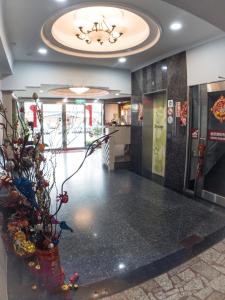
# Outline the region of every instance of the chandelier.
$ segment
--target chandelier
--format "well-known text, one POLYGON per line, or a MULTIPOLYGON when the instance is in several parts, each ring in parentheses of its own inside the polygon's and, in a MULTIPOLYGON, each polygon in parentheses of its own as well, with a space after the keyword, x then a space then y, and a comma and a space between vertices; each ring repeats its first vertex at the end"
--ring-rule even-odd
POLYGON ((72 87, 68 89, 74 93, 79 94, 87 93, 85 92, 89 91, 90 88, 86 87, 72 87))
POLYGON ((98 23, 97 21, 87 25, 88 26, 80 26, 78 27, 79 31, 76 35, 77 39, 85 41, 87 44, 91 44, 92 42, 96 42, 100 44, 101 45, 108 42, 112 44, 116 43, 120 37, 124 34, 119 28, 120 27, 115 24, 112 25, 107 22, 106 18, 103 14, 99 19, 98 23))

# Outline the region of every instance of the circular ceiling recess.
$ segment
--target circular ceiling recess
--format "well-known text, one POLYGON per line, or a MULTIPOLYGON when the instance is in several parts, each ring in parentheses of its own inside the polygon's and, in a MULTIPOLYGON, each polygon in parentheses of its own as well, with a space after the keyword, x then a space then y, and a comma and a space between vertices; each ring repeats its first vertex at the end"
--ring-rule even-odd
POLYGON ((66 54, 80 57, 99 58, 111 58, 132 55, 146 50, 152 47, 159 41, 161 33, 160 26, 154 20, 144 13, 137 10, 119 5, 105 4, 93 5, 87 4, 81 4, 71 7, 52 17, 46 21, 41 30, 41 37, 47 46, 59 52, 66 54))
POLYGON ((49 94, 60 97, 75 98, 96 98, 103 97, 109 94, 109 91, 105 89, 99 88, 89 87, 85 92, 79 93, 79 90, 83 89, 80 87, 63 87, 61 88, 53 89, 49 91, 49 94), (76 90, 77 88, 77 92, 75 91, 73 91, 73 89, 76 90))

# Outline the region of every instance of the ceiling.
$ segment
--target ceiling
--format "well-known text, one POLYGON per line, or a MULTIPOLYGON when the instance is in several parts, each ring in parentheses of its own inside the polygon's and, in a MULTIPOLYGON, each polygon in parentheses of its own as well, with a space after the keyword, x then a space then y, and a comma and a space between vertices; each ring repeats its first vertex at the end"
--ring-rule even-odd
MULTIPOLYGON (((116 58, 99 59, 93 58, 84 58, 65 55, 50 49, 48 55, 44 56, 38 54, 37 50, 40 46, 44 46, 40 36, 40 32, 43 24, 51 17, 66 8, 82 2, 82 4, 88 1, 67 0, 62 3, 57 2, 53 0, 4 0, 4 11, 6 30, 8 38, 15 60, 26 61, 44 61, 69 63, 73 63, 121 68, 133 70, 165 56, 187 49, 212 39, 218 38, 225 34, 223 31, 185 11, 160 0, 123 0, 118 2, 134 10, 136 6, 138 11, 142 11, 153 18, 157 23, 161 25, 162 31, 161 38, 157 45, 150 49, 144 52, 130 56, 125 64, 120 64, 116 58), (174 21, 181 21, 183 25, 182 31, 174 32, 170 31, 169 26, 174 21)), ((88 3, 93 4, 97 2, 89 0, 88 3)), ((107 1, 108 4, 112 3, 116 4, 116 0, 113 2, 107 1)))
POLYGON ((118 99, 118 101, 122 98, 127 97, 129 100, 130 94, 121 93, 119 90, 112 90, 101 87, 99 87, 99 89, 108 91, 108 93, 104 95, 90 95, 86 97, 84 95, 80 95, 72 94, 68 95, 68 93, 51 93, 51 91, 56 91, 57 89, 60 90, 68 88, 70 86, 55 85, 41 84, 39 88, 35 87, 27 87, 26 90, 16 91, 13 93, 17 96, 15 97, 31 99, 31 95, 34 93, 38 93, 39 99, 43 100, 44 99, 48 99, 53 98, 62 100, 64 97, 73 99, 77 98, 88 99, 97 99, 99 98, 103 100, 118 99))
POLYGON ((178 0, 162 0, 164 1, 181 8, 203 19, 216 26, 224 31, 225 31, 225 22, 224 18, 225 6, 225 1, 223 0, 188 0, 189 1, 183 0, 184 1, 178 0))

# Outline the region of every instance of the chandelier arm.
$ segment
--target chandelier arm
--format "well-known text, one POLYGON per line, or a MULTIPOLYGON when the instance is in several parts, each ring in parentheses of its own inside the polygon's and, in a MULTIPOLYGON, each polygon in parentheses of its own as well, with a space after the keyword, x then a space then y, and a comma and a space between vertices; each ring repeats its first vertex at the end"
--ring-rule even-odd
POLYGON ((113 44, 117 42, 117 39, 113 38, 113 42, 111 39, 110 41, 110 37, 108 40, 111 44, 113 44))
POLYGON ((79 29, 82 34, 86 34, 90 32, 87 31, 86 33, 83 29, 83 27, 79 27, 79 29))

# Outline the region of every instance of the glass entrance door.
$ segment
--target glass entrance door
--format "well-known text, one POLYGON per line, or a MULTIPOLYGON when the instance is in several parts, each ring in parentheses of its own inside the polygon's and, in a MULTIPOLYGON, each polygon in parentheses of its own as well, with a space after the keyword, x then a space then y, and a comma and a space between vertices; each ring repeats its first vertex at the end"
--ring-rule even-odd
POLYGON ((70 103, 66 104, 66 122, 65 127, 66 127, 64 139, 65 139, 66 148, 84 148, 86 143, 85 138, 85 133, 86 129, 85 122, 85 105, 81 104, 68 104, 70 103))
POLYGON ((51 149, 55 149, 62 148, 63 144, 62 133, 62 104, 44 104, 42 105, 43 115, 43 125, 42 123, 43 129, 44 137, 44 142, 47 146, 47 148, 51 149))
POLYGON ((190 125, 189 152, 189 160, 186 186, 188 190, 192 190, 195 195, 221 205, 225 206, 225 186, 224 182, 225 174, 225 90, 218 91, 218 84, 217 86, 217 90, 213 91, 212 85, 198 86, 191 88, 190 95, 190 125))
POLYGON ((40 125, 38 121, 35 102, 24 102, 25 116, 25 120, 34 124, 34 128, 42 128, 44 134, 43 141, 47 146, 48 149, 69 149, 84 148, 96 139, 102 135, 103 129, 102 104, 98 103, 83 104, 65 103, 39 103, 38 106, 43 112, 43 119, 40 125))

